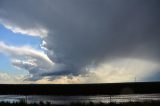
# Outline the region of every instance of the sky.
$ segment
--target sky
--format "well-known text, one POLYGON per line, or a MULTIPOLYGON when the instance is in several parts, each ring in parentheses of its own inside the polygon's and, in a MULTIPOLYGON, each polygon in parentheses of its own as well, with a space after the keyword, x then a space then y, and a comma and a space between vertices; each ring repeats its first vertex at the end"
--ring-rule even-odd
POLYGON ((160 1, 158 0, 99 0, 55 0, 28 0, 24 1, 20 0, 16 0, 12 1, 8 0, 0 0, 0 83, 12 83, 16 84, 21 83, 34 83, 57 84, 88 83, 102 83, 125 82, 137 82, 160 81, 160 19, 160 1))

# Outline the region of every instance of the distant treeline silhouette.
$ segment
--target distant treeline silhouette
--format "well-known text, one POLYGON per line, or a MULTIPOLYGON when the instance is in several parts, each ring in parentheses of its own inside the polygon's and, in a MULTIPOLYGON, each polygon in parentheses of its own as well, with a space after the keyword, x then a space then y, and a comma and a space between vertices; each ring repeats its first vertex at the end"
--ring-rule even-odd
POLYGON ((98 84, 0 84, 0 95, 64 95, 62 96, 69 95, 109 95, 128 94, 147 94, 156 93, 160 93, 160 82, 138 82, 134 83, 112 83, 104 84, 106 83, 98 84))

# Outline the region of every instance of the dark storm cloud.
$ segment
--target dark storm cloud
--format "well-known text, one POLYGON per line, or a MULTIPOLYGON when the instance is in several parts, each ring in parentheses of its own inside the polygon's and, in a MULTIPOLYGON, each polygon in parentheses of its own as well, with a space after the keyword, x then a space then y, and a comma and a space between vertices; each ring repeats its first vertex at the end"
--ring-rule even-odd
MULTIPOLYGON (((6 0, 0 0, 0 19, 3 24, 8 23, 6 24, 12 25, 25 29, 40 28, 38 27, 45 28, 48 32, 48 36, 43 38, 47 42, 46 47, 48 50, 48 56, 56 63, 60 64, 64 64, 66 69, 61 69, 66 71, 55 72, 55 75, 72 74, 80 73, 84 73, 87 66, 96 65, 106 60, 109 61, 110 59, 123 58, 129 57, 147 59, 158 62, 160 61, 160 20, 160 4, 159 0, 105 0, 43 0, 25 0, 27 1, 17 0, 12 1, 6 0)), ((54 68, 52 73, 51 71, 50 75, 54 75, 54 68)))

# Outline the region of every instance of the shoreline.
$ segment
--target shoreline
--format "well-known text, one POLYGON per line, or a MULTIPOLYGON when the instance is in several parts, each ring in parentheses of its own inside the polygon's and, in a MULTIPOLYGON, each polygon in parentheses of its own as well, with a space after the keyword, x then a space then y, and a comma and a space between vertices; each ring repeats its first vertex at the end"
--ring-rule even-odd
POLYGON ((41 102, 37 103, 32 103, 28 104, 24 101, 23 100, 19 102, 12 102, 14 103, 6 102, 0 102, 0 106, 158 106, 160 105, 160 101, 152 101, 136 102, 132 102, 116 103, 113 102, 109 103, 100 103, 102 102, 98 103, 94 103, 92 102, 86 103, 81 103, 77 102, 73 103, 75 102, 68 104, 52 104, 49 102, 45 103, 41 102))

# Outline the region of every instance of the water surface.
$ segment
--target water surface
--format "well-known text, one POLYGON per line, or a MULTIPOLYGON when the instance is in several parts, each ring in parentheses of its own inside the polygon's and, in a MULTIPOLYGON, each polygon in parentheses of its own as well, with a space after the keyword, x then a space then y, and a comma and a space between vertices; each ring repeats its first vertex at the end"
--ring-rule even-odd
POLYGON ((17 102, 21 101, 19 100, 24 100, 28 103, 37 103, 41 102, 41 101, 45 103, 49 102, 53 104, 68 104, 74 102, 81 102, 85 103, 92 102, 96 103, 103 102, 101 103, 117 102, 115 103, 124 102, 140 102, 154 100, 155 102, 155 100, 159 101, 160 99, 160 94, 132 94, 128 95, 112 95, 114 96, 104 95, 88 96, 42 96, 32 95, 28 96, 18 95, 0 95, 0 101, 17 102))

